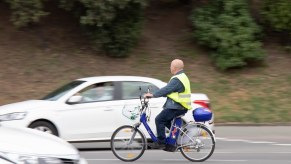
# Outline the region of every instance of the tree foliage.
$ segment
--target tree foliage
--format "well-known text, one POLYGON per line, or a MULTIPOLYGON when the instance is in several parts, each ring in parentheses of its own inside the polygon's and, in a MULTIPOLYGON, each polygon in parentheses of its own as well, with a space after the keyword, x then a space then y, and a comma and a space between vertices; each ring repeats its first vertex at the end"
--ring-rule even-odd
POLYGON ((263 15, 266 22, 272 26, 275 30, 279 31, 286 30, 291 31, 291 1, 289 0, 275 0, 277 1, 271 0, 264 0, 264 6, 262 11, 262 15, 263 15))
MULTIPOLYGON (((87 29, 93 39, 94 46, 98 46, 104 49, 108 55, 116 57, 125 57, 137 42, 140 34, 143 17, 143 10, 146 5, 146 0, 75 0, 59 0, 59 6, 75 14, 79 17, 81 25, 86 26, 86 31, 87 29)), ((17 27, 23 27, 28 25, 33 22, 38 22, 42 16, 48 15, 48 12, 43 11, 43 0, 6 0, 10 5, 13 11, 12 16, 12 20, 17 27)))
POLYGON ((247 65, 251 61, 255 61, 262 60, 264 56, 261 47, 261 43, 256 40, 256 34, 260 33, 259 28, 249 14, 249 10, 247 2, 244 0, 235 0, 231 1, 227 0, 214 0, 216 1, 211 1, 205 6, 194 11, 191 17, 192 23, 195 29, 194 32, 194 36, 198 39, 199 43, 208 47, 214 50, 213 54, 215 65, 219 68, 223 70, 230 68, 237 67, 241 67, 247 65))
POLYGON ((49 13, 44 11, 43 10, 43 1, 41 0, 22 0, 24 1, 18 0, 6 0, 6 2, 10 4, 10 8, 13 10, 11 18, 15 26, 20 27, 22 27, 27 25, 30 23, 34 23, 39 21, 41 17, 45 16, 49 13))
POLYGON ((80 23, 84 26, 86 30, 94 41, 94 45, 100 47, 107 52, 108 56, 119 57, 126 57, 137 42, 142 28, 143 14, 143 10, 146 5, 146 0, 120 0, 116 1, 112 0, 61 0, 61 6, 68 10, 76 9, 80 18, 80 23))
MULTIPOLYGON (((194 11, 191 17, 193 26, 195 27, 194 35, 201 44, 209 47, 214 50, 213 56, 216 66, 222 69, 245 66, 251 61, 259 61, 263 59, 264 55, 261 48, 261 44, 256 37, 260 32, 259 28, 250 15, 247 1, 243 0, 215 0, 213 1, 205 1, 208 5, 194 11)), ((142 27, 144 10, 148 0, 54 0, 59 3, 59 7, 69 11, 74 14, 79 18, 81 24, 92 39, 93 45, 104 50, 109 56, 118 57, 126 57, 130 51, 137 43, 142 27)), ((17 27, 27 26, 31 23, 38 22, 41 18, 49 13, 44 10, 44 2, 51 2, 46 0, 3 0, 10 4, 12 11, 12 20, 17 27)), ((266 0, 264 14, 266 18, 272 25, 278 29, 290 29, 290 2, 287 0, 280 0, 276 1, 266 0), (276 6, 273 10, 273 3, 276 6)))
POLYGON ((289 0, 279 0, 275 1, 269 0, 265 0, 264 3, 261 13, 263 15, 264 25, 269 29, 275 30, 278 37, 279 35, 280 42, 284 47, 287 52, 290 52, 291 48, 291 37, 290 39, 291 33, 291 1, 289 0))
POLYGON ((120 1, 104 0, 99 1, 93 0, 80 0, 86 8, 86 15, 81 16, 81 24, 86 25, 90 31, 91 36, 94 38, 96 45, 99 45, 106 51, 108 55, 116 57, 126 57, 137 42, 142 28, 143 14, 143 10, 146 4, 144 0, 118 0, 120 1))

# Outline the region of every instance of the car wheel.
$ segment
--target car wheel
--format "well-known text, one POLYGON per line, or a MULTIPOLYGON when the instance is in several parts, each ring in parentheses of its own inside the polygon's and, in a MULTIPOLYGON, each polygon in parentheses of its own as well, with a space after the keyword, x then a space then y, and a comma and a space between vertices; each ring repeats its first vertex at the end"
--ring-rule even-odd
POLYGON ((58 136, 58 132, 55 126, 52 124, 48 122, 42 121, 38 121, 33 123, 28 127, 34 129, 47 133, 52 134, 56 136, 58 136))

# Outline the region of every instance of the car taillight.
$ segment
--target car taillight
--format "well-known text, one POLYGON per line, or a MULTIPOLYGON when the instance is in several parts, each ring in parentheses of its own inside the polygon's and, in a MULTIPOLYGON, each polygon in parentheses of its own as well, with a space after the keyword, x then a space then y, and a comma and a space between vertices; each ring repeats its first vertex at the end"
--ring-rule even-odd
POLYGON ((197 104, 203 107, 210 109, 210 104, 208 100, 194 100, 193 103, 197 104))

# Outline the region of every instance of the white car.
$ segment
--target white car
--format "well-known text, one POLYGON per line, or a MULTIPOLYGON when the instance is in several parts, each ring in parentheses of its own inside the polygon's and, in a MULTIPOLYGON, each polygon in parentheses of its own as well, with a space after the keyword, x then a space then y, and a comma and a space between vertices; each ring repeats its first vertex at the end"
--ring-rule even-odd
MULTIPOLYGON (((141 94, 146 92, 150 86, 152 92, 164 87, 166 83, 156 79, 146 77, 130 76, 100 76, 98 77, 90 77, 75 80, 69 83, 49 94, 42 99, 38 100, 30 100, 6 105, 0 106, 0 119, 3 125, 15 127, 28 127, 50 133, 60 137, 72 143, 107 141, 109 140, 114 130, 120 126, 127 124, 132 124, 137 120, 131 120, 124 116, 124 109, 133 109, 141 105, 139 98, 141 94)), ((166 100, 165 96, 160 98, 154 98, 150 99, 151 112, 151 120, 149 124, 153 132, 156 131, 154 119, 161 110, 166 100)), ((193 109, 200 106, 210 107, 208 96, 204 94, 192 94, 193 109)), ((184 122, 194 121, 191 110, 183 118, 184 122)), ((214 131, 213 117, 211 120, 204 123, 214 131)))
POLYGON ((51 135, 31 129, 25 128, 13 128, 7 127, 0 125, 0 163, 3 164, 40 164, 38 163, 45 164, 87 164, 86 160, 80 157, 79 152, 72 145, 61 139, 55 136, 51 135))

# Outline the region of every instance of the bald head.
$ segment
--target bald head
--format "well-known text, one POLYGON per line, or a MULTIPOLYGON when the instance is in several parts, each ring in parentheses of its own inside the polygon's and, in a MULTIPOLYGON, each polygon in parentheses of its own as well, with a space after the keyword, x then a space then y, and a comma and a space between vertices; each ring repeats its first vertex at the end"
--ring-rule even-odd
POLYGON ((170 66, 171 70, 171 73, 174 74, 175 74, 181 70, 183 70, 184 66, 184 64, 182 60, 178 59, 174 59, 171 63, 171 68, 170 66))

